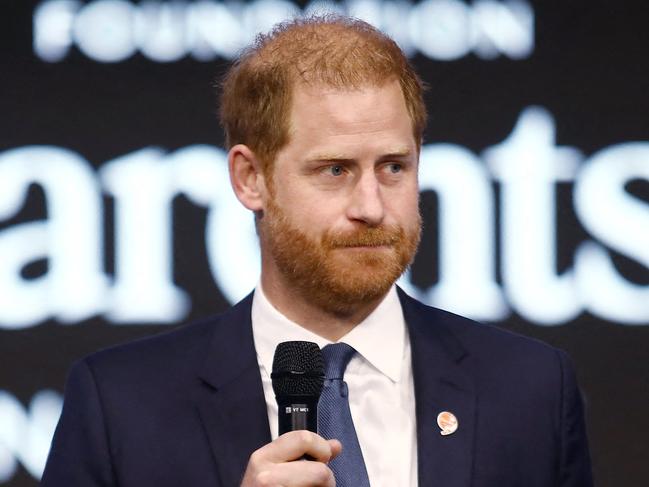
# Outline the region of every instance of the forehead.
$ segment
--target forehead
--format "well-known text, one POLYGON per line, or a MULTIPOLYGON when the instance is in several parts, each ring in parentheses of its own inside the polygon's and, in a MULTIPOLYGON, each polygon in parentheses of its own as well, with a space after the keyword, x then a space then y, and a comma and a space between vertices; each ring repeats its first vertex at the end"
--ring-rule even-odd
POLYGON ((298 84, 293 89, 289 123, 289 144, 295 144, 301 141, 314 145, 319 142, 357 145, 361 143, 368 143, 374 138, 389 139, 385 142, 411 146, 414 142, 412 124, 399 83, 395 80, 379 85, 368 85, 355 88, 340 88, 318 84, 314 85, 298 84))

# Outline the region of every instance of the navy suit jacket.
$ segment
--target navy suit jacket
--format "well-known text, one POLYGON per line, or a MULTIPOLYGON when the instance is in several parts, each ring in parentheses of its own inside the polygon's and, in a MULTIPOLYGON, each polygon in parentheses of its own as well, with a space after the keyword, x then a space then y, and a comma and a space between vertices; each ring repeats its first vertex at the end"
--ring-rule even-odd
MULTIPOLYGON (((253 341, 250 314, 252 300, 251 295, 220 316, 168 333, 93 354, 74 365, 68 378, 62 415, 56 431, 41 485, 46 487, 101 486, 141 487, 152 486, 233 487, 239 485, 251 453, 271 440, 264 395, 253 341)), ((399 291, 411 343, 416 406, 419 487, 587 487, 593 484, 580 395, 566 354, 545 344, 423 305, 399 291), (458 418, 459 426, 454 434, 442 436, 435 420, 440 411, 450 411, 458 418)))

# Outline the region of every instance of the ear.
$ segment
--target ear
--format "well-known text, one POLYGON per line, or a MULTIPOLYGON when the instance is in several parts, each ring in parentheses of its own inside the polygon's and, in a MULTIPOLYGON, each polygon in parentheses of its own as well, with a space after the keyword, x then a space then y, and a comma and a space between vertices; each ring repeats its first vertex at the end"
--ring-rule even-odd
POLYGON ((241 144, 237 144, 231 148, 228 154, 228 161, 230 180, 235 194, 240 202, 248 209, 254 212, 262 210, 266 194, 266 189, 264 177, 260 161, 255 154, 248 146, 241 144))

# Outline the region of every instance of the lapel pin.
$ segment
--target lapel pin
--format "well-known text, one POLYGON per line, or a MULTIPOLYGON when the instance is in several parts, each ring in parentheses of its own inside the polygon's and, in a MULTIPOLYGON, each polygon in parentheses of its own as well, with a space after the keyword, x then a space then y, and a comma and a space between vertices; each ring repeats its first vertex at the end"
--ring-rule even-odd
POLYGON ((441 429, 440 434, 444 436, 450 435, 456 431, 458 427, 458 421, 454 414, 447 411, 443 411, 438 414, 437 419, 437 423, 440 429, 441 429))

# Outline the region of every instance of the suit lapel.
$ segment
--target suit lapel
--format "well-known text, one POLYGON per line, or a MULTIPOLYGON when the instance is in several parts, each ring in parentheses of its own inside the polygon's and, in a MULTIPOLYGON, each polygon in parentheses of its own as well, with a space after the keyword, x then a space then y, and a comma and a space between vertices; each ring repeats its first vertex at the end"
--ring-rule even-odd
POLYGON ((251 453, 271 440, 265 400, 253 340, 250 314, 252 299, 250 295, 221 317, 216 325, 202 369, 199 374, 201 381, 196 399, 197 407, 217 465, 221 485, 239 485, 244 471, 251 453))
POLYGON ((399 289, 405 319, 410 333, 416 405, 419 486, 468 487, 471 482, 476 399, 473 381, 462 369, 462 361, 467 359, 467 354, 457 337, 448 329, 446 322, 450 319, 448 314, 425 306, 409 297, 399 289), (436 416, 443 411, 453 412, 458 421, 457 431, 447 436, 441 435, 436 416))

